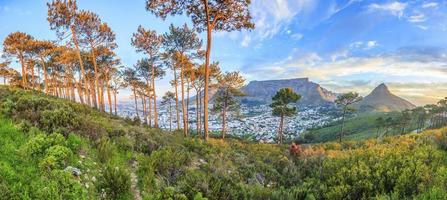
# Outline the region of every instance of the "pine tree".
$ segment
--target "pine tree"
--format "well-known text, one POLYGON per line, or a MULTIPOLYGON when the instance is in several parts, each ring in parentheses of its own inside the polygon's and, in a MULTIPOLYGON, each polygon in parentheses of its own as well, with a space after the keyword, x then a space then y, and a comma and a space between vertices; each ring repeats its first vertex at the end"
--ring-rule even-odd
POLYGON ((297 107, 292 104, 296 104, 301 98, 301 96, 293 91, 291 88, 283 88, 278 91, 272 98, 272 104, 271 102, 270 106, 272 109, 272 115, 275 116, 280 117, 280 121, 278 133, 278 141, 280 144, 283 143, 283 131, 284 121, 285 117, 289 117, 297 114, 297 107))

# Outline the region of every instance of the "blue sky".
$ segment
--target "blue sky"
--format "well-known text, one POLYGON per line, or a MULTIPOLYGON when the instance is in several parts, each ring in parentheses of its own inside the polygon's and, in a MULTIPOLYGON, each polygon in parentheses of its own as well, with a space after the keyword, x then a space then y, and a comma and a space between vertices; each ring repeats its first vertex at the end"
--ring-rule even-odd
MULTIPOLYGON (((247 81, 307 77, 327 88, 336 92, 356 91, 364 95, 380 83, 385 82, 393 92, 419 105, 429 103, 433 103, 447 95, 447 2, 431 0, 398 1, 390 0, 378 1, 358 0, 252 0, 251 10, 256 26, 256 30, 227 33, 214 33, 212 60, 219 61, 224 71, 239 70, 245 75, 247 81)), ((99 14, 103 21, 107 22, 116 33, 118 46, 117 53, 125 65, 131 66, 141 57, 130 44, 130 37, 139 25, 156 30, 160 33, 165 33, 170 23, 181 25, 190 21, 187 17, 171 17, 164 21, 156 18, 144 9, 144 0, 127 1, 123 0, 78 0, 79 9, 90 10, 99 14)), ((55 39, 55 33, 50 30, 46 19, 47 9, 45 0, 0 0, 0 40, 4 39, 10 32, 23 31, 41 39, 55 39)), ((171 77, 167 76, 159 82, 160 94, 170 89, 168 82, 171 77)))

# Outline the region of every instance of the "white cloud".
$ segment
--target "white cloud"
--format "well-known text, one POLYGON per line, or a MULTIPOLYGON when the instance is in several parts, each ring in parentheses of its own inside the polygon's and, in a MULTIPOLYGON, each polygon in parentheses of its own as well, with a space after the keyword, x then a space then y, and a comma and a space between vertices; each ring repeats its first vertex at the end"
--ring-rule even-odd
POLYGON ((248 47, 251 40, 251 38, 247 33, 246 36, 245 34, 241 43, 241 46, 244 47, 248 47))
POLYGON ((423 22, 427 20, 426 16, 424 14, 420 13, 420 14, 410 16, 408 19, 409 22, 414 23, 418 23, 423 22))
POLYGON ((377 41, 368 41, 366 44, 365 50, 368 50, 373 48, 377 46, 378 46, 378 45, 377 41))
POLYGON ((293 40, 301 40, 303 37, 304 36, 300 33, 295 33, 290 36, 293 40))
POLYGON ((349 45, 350 49, 354 49, 352 50, 358 49, 369 50, 374 48, 380 45, 377 43, 379 42, 372 40, 364 42, 362 41, 358 41, 354 42, 349 45))
POLYGON ((444 83, 447 78, 447 61, 431 60, 432 61, 420 60, 412 60, 406 58, 407 54, 403 55, 388 55, 368 57, 344 57, 341 50, 338 55, 332 55, 329 60, 322 59, 317 53, 303 54, 299 56, 290 56, 279 62, 264 65, 251 71, 245 72, 252 77, 267 79, 307 77, 314 81, 335 90, 335 92, 344 92, 343 87, 347 91, 356 91, 364 94, 381 82, 406 84, 406 87, 396 90, 396 94, 410 100, 419 105, 434 102, 447 93, 447 86, 441 84, 431 87, 429 83, 444 83), (363 80, 369 83, 360 85, 356 84, 346 85, 347 81, 355 81, 357 80, 363 80))
POLYGON ((404 11, 407 6, 407 4, 405 3, 401 3, 397 1, 393 2, 391 2, 383 4, 378 4, 374 3, 369 5, 368 7, 370 11, 374 12, 375 11, 379 11, 388 12, 391 14, 400 18, 404 15, 404 11))
POLYGON ((285 26, 292 20, 294 16, 301 12, 306 12, 314 7, 315 1, 311 0, 253 0, 251 9, 254 21, 256 25, 256 31, 261 39, 270 38, 277 34, 285 26))
POLYGON ((426 2, 422 4, 422 8, 436 8, 438 5, 438 3, 434 2, 426 2))
POLYGON ((428 30, 428 27, 426 26, 420 25, 415 26, 423 30, 428 30))

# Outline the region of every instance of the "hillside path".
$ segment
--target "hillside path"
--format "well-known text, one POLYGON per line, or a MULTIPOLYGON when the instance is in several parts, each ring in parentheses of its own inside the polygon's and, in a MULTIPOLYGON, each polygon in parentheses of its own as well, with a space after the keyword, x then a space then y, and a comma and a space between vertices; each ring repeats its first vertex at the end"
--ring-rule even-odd
POLYGON ((141 194, 139 189, 138 186, 138 178, 135 172, 138 168, 138 163, 135 159, 132 163, 132 168, 130 176, 131 176, 131 190, 134 196, 134 199, 137 200, 142 200, 141 194))

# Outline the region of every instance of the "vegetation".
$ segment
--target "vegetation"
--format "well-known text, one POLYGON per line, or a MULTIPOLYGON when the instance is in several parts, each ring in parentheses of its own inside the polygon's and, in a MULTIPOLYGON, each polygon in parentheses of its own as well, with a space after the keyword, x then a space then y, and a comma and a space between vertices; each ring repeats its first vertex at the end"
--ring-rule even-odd
MULTIPOLYGON (((143 199, 324 199, 401 199, 405 198, 428 199, 445 199, 447 190, 446 184, 447 154, 446 147, 447 129, 437 129, 400 136, 385 136, 379 139, 372 139, 359 142, 345 141, 338 143, 331 142, 309 146, 302 146, 299 153, 288 153, 287 146, 270 144, 252 144, 231 139, 225 141, 210 139, 207 143, 197 138, 185 138, 181 132, 174 133, 162 132, 156 129, 132 125, 132 121, 109 116, 80 104, 18 89, 0 88, 1 116, 0 120, 0 184, 2 197, 9 199, 131 199, 139 191, 143 199), (68 120, 55 123, 50 121, 42 122, 45 112, 52 112, 61 108, 76 113, 75 124, 68 120), (132 190, 134 181, 138 190, 132 190), (137 178, 133 180, 131 174, 135 174, 137 178), (67 134, 60 134, 55 129, 67 134)), ((71 115, 60 115, 62 119, 71 115)))
POLYGON ((272 99, 272 114, 280 118, 278 137, 279 144, 256 144, 225 137, 227 116, 238 111, 236 96, 243 96, 241 90, 245 81, 239 72, 221 72, 218 62, 211 62, 212 32, 217 31, 231 31, 254 28, 249 9, 250 0, 202 0, 147 0, 145 4, 148 11, 163 19, 170 15, 186 14, 191 19, 193 27, 171 25, 168 33, 161 34, 140 25, 130 40, 137 52, 146 56, 132 66, 123 66, 114 51, 117 47, 114 32, 96 13, 86 10, 79 10, 75 0, 54 0, 47 3, 49 28, 57 33, 58 41, 41 40, 22 32, 11 32, 3 42, 4 61, 0 62, 0 76, 10 87, 0 86, 0 197, 7 199, 141 199, 289 199, 447 199, 447 128, 447 98, 435 104, 395 113, 353 114, 352 105, 361 99, 357 93, 348 93, 339 96, 335 102, 339 108, 339 121, 301 134, 300 143, 313 143, 331 141, 338 137, 339 141, 300 146, 295 140, 290 148, 282 144, 284 119, 297 113, 296 103, 302 97, 288 88, 280 89, 272 99), (172 130, 172 120, 177 123, 177 130, 166 132, 159 130, 156 81, 164 77, 168 68, 173 74, 172 86, 175 92, 166 92, 162 104, 169 107, 169 129, 172 130), (209 88, 216 89, 213 111, 220 113, 222 121, 222 140, 210 138, 208 123, 209 88), (117 116, 117 95, 120 89, 131 88, 136 117, 123 119, 117 116), (190 130, 189 110, 191 89, 196 93, 196 134, 190 130), (197 34, 205 30, 207 34, 206 48, 202 51, 202 42, 197 34), (22 68, 20 73, 11 68, 9 59, 16 59, 22 68))
POLYGON ((283 143, 283 137, 282 132, 283 134, 284 119, 285 117, 289 117, 295 115, 297 112, 297 108, 291 104, 296 104, 297 102, 301 97, 301 96, 297 94, 290 88, 283 88, 278 91, 272 98, 272 102, 270 105, 271 109, 272 107, 272 112, 273 116, 276 116, 280 117, 280 121, 278 135, 278 141, 280 144, 283 143))
POLYGON ((341 142, 344 134, 344 128, 346 115, 355 111, 355 109, 351 106, 355 103, 361 101, 362 97, 360 97, 358 93, 350 92, 348 93, 346 93, 339 96, 337 98, 335 101, 336 105, 340 107, 340 112, 342 113, 341 118, 341 124, 339 136, 339 142, 341 142))

